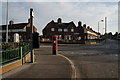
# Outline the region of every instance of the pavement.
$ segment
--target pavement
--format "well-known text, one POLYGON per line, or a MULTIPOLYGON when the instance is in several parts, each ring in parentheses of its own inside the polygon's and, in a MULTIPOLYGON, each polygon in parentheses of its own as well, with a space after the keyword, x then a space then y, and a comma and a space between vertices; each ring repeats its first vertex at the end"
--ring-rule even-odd
POLYGON ((69 61, 63 57, 59 55, 52 55, 52 50, 51 46, 42 46, 38 49, 35 49, 35 62, 33 63, 26 63, 23 65, 4 74, 1 76, 4 78, 23 78, 25 79, 30 78, 34 78, 33 80, 36 78, 71 78, 72 74, 72 70, 71 65, 69 61))

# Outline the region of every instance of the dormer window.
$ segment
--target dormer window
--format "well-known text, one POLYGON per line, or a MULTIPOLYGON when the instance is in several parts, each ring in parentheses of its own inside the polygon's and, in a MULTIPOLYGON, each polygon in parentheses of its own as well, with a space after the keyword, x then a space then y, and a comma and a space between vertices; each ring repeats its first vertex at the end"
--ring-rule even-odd
POLYGON ((51 31, 55 31, 55 28, 51 28, 51 31))

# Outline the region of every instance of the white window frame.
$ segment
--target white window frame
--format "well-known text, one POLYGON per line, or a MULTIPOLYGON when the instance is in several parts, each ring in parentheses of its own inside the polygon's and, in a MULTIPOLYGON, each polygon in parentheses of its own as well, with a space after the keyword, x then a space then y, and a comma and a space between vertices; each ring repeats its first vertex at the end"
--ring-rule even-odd
POLYGON ((69 30, 66 28, 65 27, 64 32, 67 32, 69 30))
POLYGON ((58 35, 58 39, 61 40, 62 39, 62 35, 58 35))
POLYGON ((58 28, 58 31, 61 32, 62 32, 62 28, 58 28))
POLYGON ((51 31, 55 31, 55 28, 51 28, 51 31))

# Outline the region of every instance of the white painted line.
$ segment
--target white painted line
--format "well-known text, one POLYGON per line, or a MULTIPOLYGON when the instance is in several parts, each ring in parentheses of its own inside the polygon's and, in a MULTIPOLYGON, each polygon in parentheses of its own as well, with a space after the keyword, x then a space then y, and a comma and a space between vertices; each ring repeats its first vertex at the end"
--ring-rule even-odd
POLYGON ((63 57, 67 60, 68 60, 71 66, 72 70, 72 74, 71 78, 74 79, 76 79, 77 78, 76 73, 77 75, 75 65, 74 64, 70 59, 63 55, 59 54, 57 54, 63 57))

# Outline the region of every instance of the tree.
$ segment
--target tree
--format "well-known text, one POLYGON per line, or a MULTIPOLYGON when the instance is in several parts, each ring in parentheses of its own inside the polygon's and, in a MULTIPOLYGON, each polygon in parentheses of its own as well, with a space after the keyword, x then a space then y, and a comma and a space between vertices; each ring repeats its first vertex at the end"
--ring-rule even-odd
POLYGON ((109 32, 107 37, 110 39, 112 38, 112 32, 109 32))
POLYGON ((112 36, 112 32, 109 32, 108 35, 112 36))
POLYGON ((113 35, 117 37, 118 36, 118 32, 117 32, 113 35))
POLYGON ((118 34, 119 35, 117 31, 114 35, 114 38, 118 38, 118 34))

